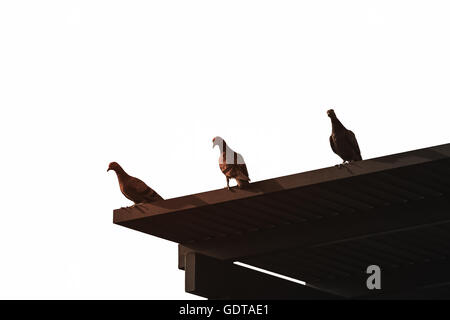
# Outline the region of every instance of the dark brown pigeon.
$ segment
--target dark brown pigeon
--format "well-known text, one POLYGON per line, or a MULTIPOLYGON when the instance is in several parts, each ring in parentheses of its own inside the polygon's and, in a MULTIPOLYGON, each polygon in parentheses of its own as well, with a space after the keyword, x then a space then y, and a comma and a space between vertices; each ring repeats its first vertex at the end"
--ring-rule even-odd
POLYGON ((143 203, 148 203, 163 199, 161 196, 139 179, 131 176, 126 173, 119 164, 115 162, 111 162, 108 167, 107 171, 111 170, 115 171, 118 178, 120 189, 124 196, 136 204, 143 203))
POLYGON ((350 130, 346 129, 336 116, 334 111, 335 110, 331 109, 327 111, 327 115, 330 117, 332 125, 332 133, 329 139, 332 150, 336 154, 343 159, 343 163, 362 160, 360 150, 354 133, 350 130))
POLYGON ((216 137, 212 140, 213 144, 213 149, 216 145, 220 148, 219 166, 221 170, 226 177, 227 185, 228 190, 230 190, 229 181, 231 178, 235 179, 239 188, 242 188, 248 185, 250 180, 248 172, 246 165, 242 156, 231 149, 221 137, 216 137))

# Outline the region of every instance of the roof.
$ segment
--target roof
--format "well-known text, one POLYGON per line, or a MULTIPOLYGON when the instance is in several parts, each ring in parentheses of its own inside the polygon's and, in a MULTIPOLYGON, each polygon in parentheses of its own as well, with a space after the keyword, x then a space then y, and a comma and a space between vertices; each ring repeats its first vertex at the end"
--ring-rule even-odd
MULTIPOLYGON (((448 259, 450 251, 450 144, 438 146, 356 162, 340 167, 331 167, 252 183, 248 189, 217 190, 114 210, 114 223, 181 244, 182 259, 188 251, 227 263, 238 261, 279 273, 297 279, 306 281, 308 285, 341 297, 361 297, 374 295, 366 287, 366 267, 373 264, 381 266, 385 286, 383 292, 395 292, 439 285, 450 281, 443 271, 450 266, 448 259)), ((179 267, 186 267, 182 260, 179 267)))

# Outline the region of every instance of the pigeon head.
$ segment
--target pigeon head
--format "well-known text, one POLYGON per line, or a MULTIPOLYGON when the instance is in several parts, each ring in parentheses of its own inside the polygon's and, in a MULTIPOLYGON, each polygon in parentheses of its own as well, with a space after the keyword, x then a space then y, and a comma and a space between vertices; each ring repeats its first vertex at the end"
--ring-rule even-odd
POLYGON ((327 115, 331 118, 336 118, 336 117, 335 113, 333 109, 331 109, 327 111, 327 115))
POLYGON ((214 137, 212 141, 213 145, 213 149, 217 144, 220 148, 221 146, 222 148, 224 141, 221 137, 217 136, 215 138, 214 137))
POLYGON ((119 164, 116 162, 111 162, 108 167, 107 172, 111 170, 116 171, 120 169, 121 168, 119 164))

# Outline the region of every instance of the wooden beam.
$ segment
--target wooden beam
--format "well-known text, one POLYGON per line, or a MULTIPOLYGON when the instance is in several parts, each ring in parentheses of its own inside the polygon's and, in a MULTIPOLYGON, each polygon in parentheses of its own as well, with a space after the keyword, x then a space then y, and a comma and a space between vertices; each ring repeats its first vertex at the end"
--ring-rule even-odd
POLYGON ((178 247, 178 269, 183 270, 185 270, 186 261, 186 257, 187 253, 192 252, 192 250, 179 244, 178 247))
POLYGON ((340 297, 335 295, 330 294, 311 287, 299 284, 235 265, 230 262, 221 261, 194 252, 190 252, 186 254, 185 263, 185 288, 186 292, 212 299, 340 299, 340 297))
POLYGON ((424 224, 439 223, 448 223, 450 219, 450 197, 443 197, 426 200, 416 201, 400 205, 395 205, 387 208, 375 209, 370 212, 365 212, 362 217, 351 216, 314 222, 307 224, 295 224, 283 227, 274 228, 263 232, 255 232, 240 236, 212 239, 207 241, 182 244, 185 248, 222 260, 237 260, 281 250, 287 250, 302 247, 307 247, 323 245, 331 242, 342 241, 363 236, 367 237, 380 233, 400 231, 409 228, 419 227, 424 224))

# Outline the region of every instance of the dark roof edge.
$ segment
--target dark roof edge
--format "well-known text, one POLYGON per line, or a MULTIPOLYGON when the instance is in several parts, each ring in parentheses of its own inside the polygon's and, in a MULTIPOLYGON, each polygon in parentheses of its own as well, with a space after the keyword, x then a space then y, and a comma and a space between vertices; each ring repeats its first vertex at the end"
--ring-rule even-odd
POLYGON ((430 162, 445 159, 450 157, 450 143, 441 145, 405 152, 370 159, 356 162, 349 164, 342 168, 334 167, 330 167, 259 181, 252 183, 248 189, 241 190, 234 187, 231 192, 225 189, 214 190, 180 197, 159 201, 149 204, 144 204, 114 210, 113 215, 113 222, 119 224, 144 217, 183 211, 193 208, 221 203, 261 195, 267 193, 292 189, 304 186, 310 185, 383 171, 387 170, 430 162))

